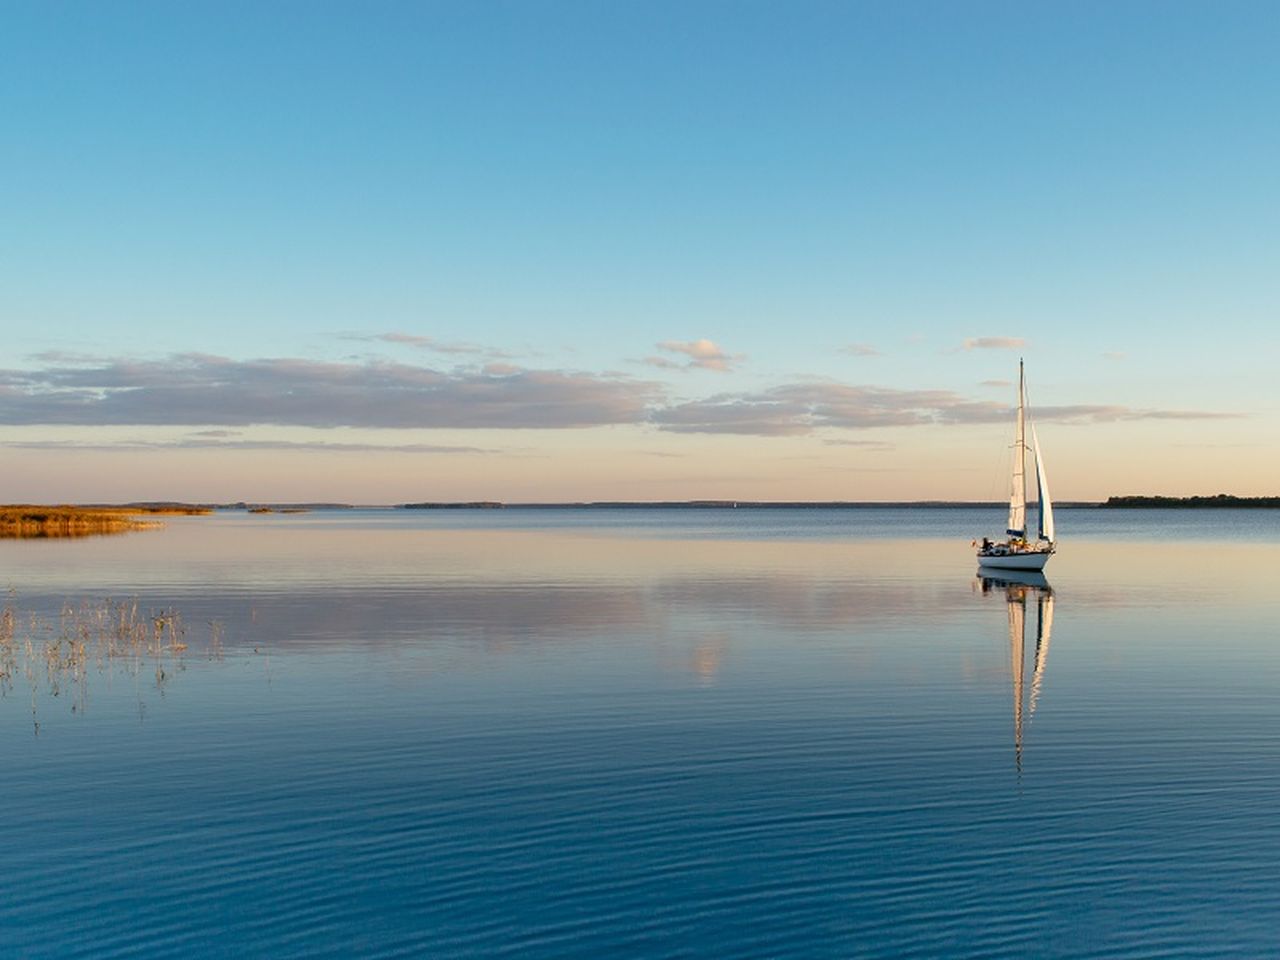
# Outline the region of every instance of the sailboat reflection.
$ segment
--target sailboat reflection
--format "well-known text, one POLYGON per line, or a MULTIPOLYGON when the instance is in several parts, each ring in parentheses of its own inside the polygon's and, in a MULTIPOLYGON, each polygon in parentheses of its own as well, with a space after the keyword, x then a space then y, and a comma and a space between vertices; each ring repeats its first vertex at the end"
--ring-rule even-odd
POLYGON ((1044 576, 1038 572, 1002 571, 999 576, 990 576, 983 569, 978 575, 983 596, 1002 589, 1007 603, 1010 652, 1010 669, 1013 686, 1015 761, 1017 768, 1021 773, 1024 718, 1024 702, 1026 702, 1025 720, 1028 724, 1033 717, 1041 692, 1050 645, 1054 607, 1054 593, 1044 576), (1025 698, 1025 630, 1029 595, 1035 597, 1037 610, 1037 625, 1034 661, 1029 698, 1025 698))

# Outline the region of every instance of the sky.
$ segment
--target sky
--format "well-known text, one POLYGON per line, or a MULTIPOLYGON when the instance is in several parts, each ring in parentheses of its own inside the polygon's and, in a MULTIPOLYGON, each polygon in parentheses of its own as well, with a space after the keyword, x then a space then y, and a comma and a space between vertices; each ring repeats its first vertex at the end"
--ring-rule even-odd
POLYGON ((1006 495, 1018 359, 1057 500, 1125 494, 1280 494, 1280 123, 1280 6, 1273 3, 620 2, 0 2, 0 502, 563 500, 996 500, 1006 495))

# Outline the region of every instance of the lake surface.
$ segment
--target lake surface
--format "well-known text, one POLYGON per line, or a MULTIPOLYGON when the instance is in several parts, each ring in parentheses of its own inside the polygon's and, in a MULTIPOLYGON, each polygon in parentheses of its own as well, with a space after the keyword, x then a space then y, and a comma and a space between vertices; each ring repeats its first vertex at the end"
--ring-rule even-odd
POLYGON ((30 957, 193 956, 663 957, 1262 956, 1280 949, 1280 511, 1060 510, 1061 549, 1042 584, 981 582, 968 541, 1003 530, 1001 509, 863 509, 376 511, 173 519, 163 531, 81 541, 0 542, 0 564, 14 617, 0 673, 0 739, 5 775, 0 797, 0 954, 30 957), (182 622, 181 642, 102 652, 107 599, 182 622), (74 639, 88 652, 59 661, 74 639))

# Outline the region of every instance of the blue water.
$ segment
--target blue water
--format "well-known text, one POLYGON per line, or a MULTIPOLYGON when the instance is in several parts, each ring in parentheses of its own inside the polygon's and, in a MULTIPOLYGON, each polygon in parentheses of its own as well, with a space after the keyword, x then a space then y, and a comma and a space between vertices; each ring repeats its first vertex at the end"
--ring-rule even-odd
POLYGON ((864 508, 854 510, 380 511, 178 519, 159 532, 72 542, 0 542, 15 627, 0 681, 0 747, 7 762, 0 798, 0 954, 36 957, 189 956, 671 957, 1124 956, 1263 956, 1280 950, 1280 594, 1280 515, 1269 511, 1060 511, 1062 546, 1041 586, 978 579, 967 542, 1004 525, 1000 510, 864 508), (40 652, 78 622, 61 607, 97 609, 107 597, 181 614, 186 650, 88 659, 83 669, 55 669, 40 652))
MULTIPOLYGON (((870 504, 828 508, 791 507, 699 508, 510 507, 499 509, 441 509, 419 510, 373 509, 335 510, 317 514, 280 516, 276 524, 418 527, 436 529, 570 530, 634 536, 758 539, 901 538, 937 537, 970 539, 987 535, 1004 537, 1006 506, 881 507, 870 504)), ((1280 511, 1244 508, 1212 509, 1128 509, 1058 506, 1055 511, 1058 526, 1073 540, 1097 538, 1256 541, 1280 543, 1280 511)), ((1037 511, 1033 502, 1027 514, 1033 530, 1037 511)))

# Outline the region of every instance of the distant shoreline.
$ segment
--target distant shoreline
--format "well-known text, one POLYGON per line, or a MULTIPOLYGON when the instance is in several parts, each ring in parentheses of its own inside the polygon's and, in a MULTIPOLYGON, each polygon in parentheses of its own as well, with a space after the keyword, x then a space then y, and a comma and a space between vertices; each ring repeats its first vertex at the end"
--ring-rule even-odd
POLYGON ((1174 497, 1162 496, 1113 496, 1098 506, 1105 508, 1188 508, 1193 509, 1216 508, 1280 508, 1280 497, 1241 497, 1225 494, 1219 494, 1212 496, 1174 497))
MULTIPOLYGON (((778 509, 825 509, 848 510, 901 508, 928 509, 1005 509, 1008 501, 958 501, 936 500, 900 501, 769 501, 745 500, 617 501, 503 502, 484 500, 476 501, 431 501, 393 504, 356 504, 333 502, 269 502, 191 503, 172 501, 118 504, 101 503, 57 506, 17 505, 0 507, 13 520, 34 513, 62 515, 77 514, 152 516, 238 512, 254 514, 295 514, 315 511, 386 510, 574 510, 727 509, 765 510, 778 509)), ((1243 497, 1223 494, 1211 496, 1174 497, 1162 496, 1113 496, 1104 501, 1059 501, 1053 505, 1061 509, 1138 508, 1212 509, 1217 508, 1280 508, 1280 497, 1243 497)), ((1027 507, 1036 509, 1034 500, 1027 507)))
MULTIPOLYGON (((728 500, 692 500, 688 501, 580 501, 558 502, 507 502, 494 501, 406 503, 397 505, 397 509, 420 510, 563 509, 848 509, 905 508, 955 509, 972 508, 1007 508, 1008 501, 948 501, 934 500, 912 501, 768 501, 728 500)), ((1063 508, 1094 508, 1102 505, 1095 501, 1069 501, 1054 504, 1063 508)))

